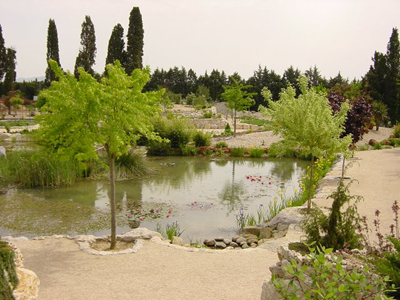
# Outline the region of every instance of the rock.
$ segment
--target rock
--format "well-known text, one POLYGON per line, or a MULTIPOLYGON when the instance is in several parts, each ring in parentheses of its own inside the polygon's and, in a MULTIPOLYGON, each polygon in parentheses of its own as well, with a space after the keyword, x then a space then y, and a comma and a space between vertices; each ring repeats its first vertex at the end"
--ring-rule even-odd
POLYGON ((261 245, 265 243, 266 241, 267 243, 267 239, 261 239, 258 241, 258 245, 261 245))
POLYGON ((218 241, 217 243, 216 241, 215 248, 220 249, 225 249, 227 247, 225 243, 220 241, 218 241))
POLYGON ((242 249, 246 249, 250 247, 246 244, 248 243, 246 243, 242 245, 241 246, 242 249))
POLYGON ((32 300, 37 299, 38 295, 40 281, 37 275, 32 271, 27 269, 21 268, 17 268, 16 272, 19 280, 19 283, 15 291, 13 292, 15 300, 32 300))
POLYGON ((287 230, 289 226, 288 224, 279 223, 277 227, 277 231, 287 231, 287 230))
POLYGON ((256 245, 258 243, 258 239, 250 238, 245 241, 249 244, 255 243, 256 245))
POLYGON ((378 142, 374 139, 370 139, 368 143, 369 145, 373 146, 377 144, 378 142))
POLYGON ((10 138, 11 134, 7 133, 0 133, 0 140, 5 140, 9 138, 10 138))
POLYGON ((260 231, 260 238, 263 239, 268 239, 272 238, 272 232, 271 228, 267 227, 263 228, 261 228, 260 231))
POLYGON ((229 239, 224 239, 223 241, 228 247, 232 241, 229 239))
POLYGON ((224 238, 222 237, 218 237, 214 239, 216 242, 223 242, 224 240, 224 238))
POLYGON ((260 232, 260 227, 254 226, 247 226, 243 228, 244 235, 245 234, 252 234, 258 236, 259 236, 260 232))
POLYGON ((275 225, 282 224, 288 224, 286 225, 294 224, 298 224, 305 218, 306 214, 307 208, 303 207, 288 207, 278 213, 271 221, 266 224, 267 226, 265 227, 271 227, 275 225))
POLYGON ((238 244, 241 244, 242 242, 246 242, 246 238, 242 237, 238 237, 240 238, 237 238, 235 242, 238 244))
POLYGON ((269 281, 264 281, 262 288, 261 300, 279 299, 282 297, 276 290, 273 283, 269 281))
POLYGON ((230 245, 230 246, 235 248, 240 246, 235 242, 231 242, 230 245))
POLYGON ((180 237, 174 236, 172 240, 172 244, 182 246, 183 244, 183 239, 180 237))
POLYGON ((150 239, 154 237, 155 236, 161 238, 161 234, 157 232, 149 230, 149 229, 142 227, 144 228, 139 228, 133 229, 119 236, 121 238, 131 237, 133 240, 138 239, 150 239))
POLYGON ((206 240, 205 239, 204 244, 209 247, 214 247, 216 245, 216 241, 214 240, 206 240))
POLYGON ((75 236, 74 239, 77 242, 87 242, 91 243, 96 241, 97 238, 95 236, 91 235, 77 235, 79 236, 75 236))
POLYGON ((189 244, 185 244, 182 246, 187 247, 191 247, 191 245, 189 244))
POLYGON ((2 146, 0 146, 0 156, 2 156, 6 157, 6 149, 2 146))
POLYGON ((255 248, 259 245, 256 243, 251 243, 250 246, 251 248, 255 248))
POLYGON ((247 243, 248 242, 244 241, 240 243, 240 246, 247 245, 247 243))
POLYGON ((231 246, 229 246, 224 250, 234 250, 235 248, 231 246))
POLYGON ((391 143, 389 140, 385 140, 381 142, 384 143, 382 144, 389 145, 390 147, 391 143))
POLYGON ((281 232, 276 232, 278 233, 274 234, 274 238, 276 239, 281 238, 285 236, 287 232, 285 231, 279 231, 281 232))
POLYGON ((237 239, 241 237, 240 236, 236 236, 232 238, 233 243, 234 242, 237 242, 237 239))

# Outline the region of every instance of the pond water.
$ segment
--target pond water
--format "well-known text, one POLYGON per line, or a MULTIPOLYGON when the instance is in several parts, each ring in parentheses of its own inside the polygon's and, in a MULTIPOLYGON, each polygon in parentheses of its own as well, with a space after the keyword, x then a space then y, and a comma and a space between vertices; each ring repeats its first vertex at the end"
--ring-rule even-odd
MULTIPOLYGON (((299 181, 309 162, 292 159, 265 159, 190 157, 166 157, 164 158, 148 158, 147 162, 152 171, 151 174, 139 179, 118 182, 116 186, 116 195, 118 215, 118 224, 117 233, 121 233, 129 229, 127 215, 131 210, 142 211, 138 217, 144 217, 140 225, 155 231, 157 224, 163 227, 176 221, 184 231, 182 235, 185 241, 197 241, 218 236, 231 237, 238 230, 236 216, 241 208, 247 213, 255 214, 261 205, 266 208, 270 202, 279 201, 283 197, 291 197, 299 187, 299 181), (154 219, 145 214, 151 209, 155 212, 160 211, 159 218, 154 219)), ((22 235, 29 236, 59 234, 85 234, 104 235, 109 234, 109 182, 105 180, 83 180, 71 186, 48 189, 11 189, 0 195, 0 235, 22 235)))

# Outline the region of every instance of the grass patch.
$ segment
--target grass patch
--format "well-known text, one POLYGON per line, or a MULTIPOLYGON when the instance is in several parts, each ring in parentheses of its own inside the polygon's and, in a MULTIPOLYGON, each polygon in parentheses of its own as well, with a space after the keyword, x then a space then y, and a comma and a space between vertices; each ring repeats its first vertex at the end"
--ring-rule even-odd
POLYGON ((260 119, 248 116, 243 116, 239 118, 242 124, 243 123, 250 124, 250 125, 265 126, 271 124, 271 121, 262 119, 260 119))
POLYGON ((264 150, 259 148, 254 148, 249 150, 249 156, 253 158, 259 158, 263 156, 264 152, 264 150))
POLYGON ((243 157, 245 153, 245 148, 243 147, 238 147, 236 148, 232 148, 230 151, 230 155, 233 157, 243 157))

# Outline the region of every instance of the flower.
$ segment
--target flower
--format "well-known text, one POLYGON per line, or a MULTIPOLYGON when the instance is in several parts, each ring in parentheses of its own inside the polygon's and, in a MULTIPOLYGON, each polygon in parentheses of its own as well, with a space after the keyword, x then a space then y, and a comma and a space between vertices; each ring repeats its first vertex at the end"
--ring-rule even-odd
POLYGON ((165 216, 168 218, 171 216, 169 215, 165 216))

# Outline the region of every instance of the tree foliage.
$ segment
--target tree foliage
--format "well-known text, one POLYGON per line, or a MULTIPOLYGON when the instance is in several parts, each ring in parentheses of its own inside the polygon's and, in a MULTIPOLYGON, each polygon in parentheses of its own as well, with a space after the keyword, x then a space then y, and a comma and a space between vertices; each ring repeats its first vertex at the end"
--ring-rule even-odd
POLYGON ((52 71, 48 62, 50 59, 56 61, 59 66, 60 64, 59 50, 58 35, 56 25, 54 20, 50 18, 49 22, 47 34, 47 52, 46 56, 47 66, 45 74, 45 84, 49 87, 50 83, 56 79, 54 72, 52 71))
POLYGON ((2 32, 2 28, 0 24, 0 81, 2 80, 4 75, 6 71, 6 57, 7 51, 5 47, 5 43, 2 32))
POLYGON ((389 110, 389 116, 393 124, 400 121, 400 45, 398 32, 397 28, 394 28, 387 47, 386 59, 387 73, 385 80, 385 92, 384 103, 388 106, 389 110))
POLYGON ((134 69, 142 69, 143 65, 142 64, 143 51, 144 41, 144 32, 143 25, 142 16, 140 12, 139 7, 133 7, 130 13, 129 24, 127 35, 127 50, 126 65, 125 69, 127 74, 131 74, 134 69))
POLYGON ((125 49, 124 34, 124 30, 121 24, 117 24, 113 29, 112 33, 109 40, 108 46, 108 50, 106 60, 106 66, 109 64, 113 64, 116 60, 120 61, 121 65, 125 67, 126 55, 125 49))
MULTIPOLYGON (((310 178, 313 178, 314 158, 323 156, 324 154, 345 153, 351 142, 351 136, 341 137, 344 128, 344 124, 349 107, 346 102, 342 104, 341 108, 338 112, 333 114, 328 101, 325 95, 317 92, 313 89, 308 88, 308 80, 304 77, 299 77, 299 86, 301 93, 296 99, 296 90, 290 85, 281 92, 279 101, 274 102, 271 98, 271 92, 265 88, 263 94, 269 105, 268 109, 261 107, 260 109, 262 113, 270 116, 273 124, 274 133, 281 135, 283 139, 279 144, 279 152, 283 154, 288 150, 296 149, 312 158, 310 178)), ((310 209, 311 202, 311 187, 308 204, 308 209, 310 209)), ((312 186, 312 180, 310 180, 310 186, 312 186)))
POLYGON ((82 29, 81 34, 81 48, 78 55, 76 59, 74 71, 75 76, 79 76, 79 68, 81 67, 88 73, 93 76, 95 73, 93 69, 93 65, 95 64, 95 59, 97 50, 96 45, 96 39, 94 26, 91 20, 90 16, 85 16, 85 21, 81 24, 82 29))
POLYGON ((150 138, 156 138, 152 131, 151 117, 158 114, 159 110, 157 103, 161 100, 162 92, 153 92, 143 93, 142 89, 149 79, 148 70, 135 70, 131 76, 126 75, 119 62, 114 65, 107 65, 107 77, 102 78, 100 83, 82 68, 79 69, 79 80, 69 73, 64 74, 56 62, 50 61, 51 67, 60 81, 53 82, 49 89, 42 91, 40 96, 46 98, 48 102, 41 108, 42 113, 38 118, 41 125, 37 135, 45 145, 62 156, 74 157, 79 161, 96 160, 100 157, 96 147, 104 146, 109 161, 111 190, 111 222, 112 249, 115 245, 116 228, 115 221, 115 178, 114 163, 117 158, 127 153, 142 134, 150 138))
POLYGON ((16 50, 12 48, 7 48, 6 55, 5 75, 4 82, 4 94, 6 94, 11 91, 16 80, 16 50))

